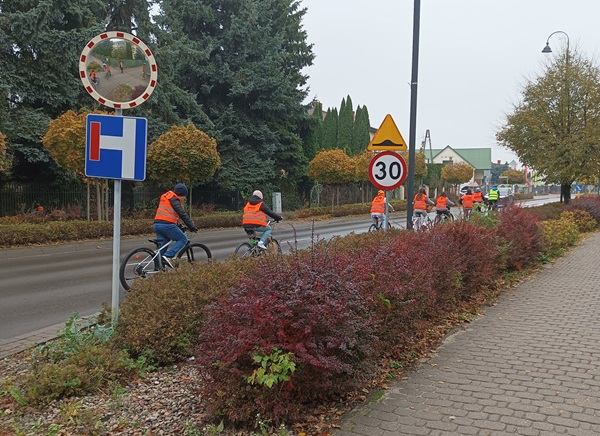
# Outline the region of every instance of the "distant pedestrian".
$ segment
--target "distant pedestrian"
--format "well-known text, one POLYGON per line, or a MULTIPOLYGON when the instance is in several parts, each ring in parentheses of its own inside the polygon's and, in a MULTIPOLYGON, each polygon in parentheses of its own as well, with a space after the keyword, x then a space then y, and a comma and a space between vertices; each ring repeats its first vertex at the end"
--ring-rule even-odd
POLYGON ((119 60, 119 67, 121 71, 122 74, 124 72, 124 68, 123 64, 121 60, 119 60))

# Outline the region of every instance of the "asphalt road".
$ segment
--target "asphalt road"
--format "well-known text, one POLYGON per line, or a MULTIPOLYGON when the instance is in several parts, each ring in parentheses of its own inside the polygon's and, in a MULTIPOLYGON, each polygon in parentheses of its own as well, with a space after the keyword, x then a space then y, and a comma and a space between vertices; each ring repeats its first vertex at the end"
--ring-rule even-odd
MULTIPOLYGON (((112 264, 112 238, 107 240, 34 247, 4 249, 0 251, 1 278, 0 285, 0 340, 13 338, 64 322, 75 312, 83 317, 97 313, 103 304, 111 302, 112 264)), ((312 241, 330 238, 337 235, 343 236, 352 232, 359 233, 366 232, 371 223, 369 216, 354 218, 342 218, 324 221, 298 221, 281 222, 274 227, 273 236, 278 239, 284 252, 293 247, 300 249, 309 247, 312 241)), ((204 243, 210 248, 214 259, 224 260, 232 254, 237 244, 247 239, 241 227, 229 229, 201 230, 191 238, 204 243)), ((126 238, 121 239, 121 259, 134 248, 142 246, 153 247, 147 240, 152 234, 144 237, 126 238)), ((406 222, 405 213, 392 213, 390 219, 395 228, 405 227, 406 222)), ((546 197, 525 203, 529 205, 537 205, 551 201, 557 201, 558 197, 546 197)), ((124 291, 119 299, 125 298, 124 291)))
MULTIPOLYGON (((87 316, 98 312, 104 303, 111 303, 112 263, 112 239, 56 245, 5 249, 0 251, 0 260, 2 267, 2 279, 0 283, 0 339, 9 339, 66 321, 75 311, 81 316, 87 316)), ((327 220, 311 222, 285 221, 275 224, 273 236, 279 240, 283 250, 287 251, 292 247, 304 248, 309 247, 313 239, 329 239, 335 235, 365 232, 371 223, 368 217, 327 220)), ((247 238, 241 228, 213 230, 202 230, 190 238, 208 245, 215 259, 223 260, 233 253, 236 246, 247 238)), ((121 258, 134 248, 142 246, 153 247, 147 240, 152 234, 144 237, 124 238, 121 242, 121 258)))

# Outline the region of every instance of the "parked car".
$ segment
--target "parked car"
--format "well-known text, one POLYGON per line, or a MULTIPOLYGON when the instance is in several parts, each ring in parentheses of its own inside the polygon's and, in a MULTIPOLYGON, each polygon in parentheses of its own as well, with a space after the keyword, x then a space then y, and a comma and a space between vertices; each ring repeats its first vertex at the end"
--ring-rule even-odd
MULTIPOLYGON (((514 195, 512 187, 506 186, 498 186, 499 196, 498 205, 505 206, 514 202, 514 195)), ((489 193, 489 191, 484 195, 484 199, 487 203, 489 193)))

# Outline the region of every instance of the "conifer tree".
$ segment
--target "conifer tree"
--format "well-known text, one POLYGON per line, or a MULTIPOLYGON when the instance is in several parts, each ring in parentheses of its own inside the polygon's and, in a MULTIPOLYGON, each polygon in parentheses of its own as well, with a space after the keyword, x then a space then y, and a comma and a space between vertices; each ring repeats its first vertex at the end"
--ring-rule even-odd
POLYGON ((338 126, 337 147, 350 153, 353 142, 354 120, 354 113, 352 101, 349 94, 346 99, 343 99, 340 108, 338 126))
POLYGON ((354 122, 354 133, 350 150, 350 155, 357 155, 362 153, 367 147, 370 141, 370 122, 367 107, 358 105, 356 111, 356 116, 354 122))
POLYGON ((338 117, 338 113, 337 108, 328 108, 322 127, 323 131, 322 140, 322 149, 329 150, 337 148, 338 117))

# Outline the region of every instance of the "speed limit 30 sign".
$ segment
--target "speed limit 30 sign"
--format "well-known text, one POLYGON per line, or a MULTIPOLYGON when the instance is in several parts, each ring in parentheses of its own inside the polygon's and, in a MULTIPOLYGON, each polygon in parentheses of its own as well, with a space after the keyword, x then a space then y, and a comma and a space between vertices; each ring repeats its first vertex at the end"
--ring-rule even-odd
POLYGON ((405 160, 399 155, 392 151, 385 151, 375 155, 371 161, 369 167, 369 176, 371 181, 377 188, 385 190, 392 190, 400 186, 405 180, 407 176, 407 166, 405 160))

